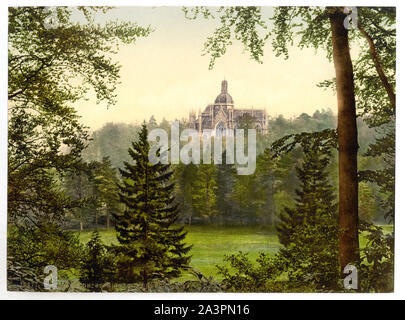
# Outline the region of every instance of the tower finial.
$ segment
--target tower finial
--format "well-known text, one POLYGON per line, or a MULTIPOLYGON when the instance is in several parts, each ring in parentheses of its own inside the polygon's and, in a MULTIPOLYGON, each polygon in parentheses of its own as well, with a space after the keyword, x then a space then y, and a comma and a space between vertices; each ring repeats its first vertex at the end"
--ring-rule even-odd
POLYGON ((223 80, 222 82, 221 89, 221 93, 227 93, 227 88, 228 84, 226 80, 223 80))

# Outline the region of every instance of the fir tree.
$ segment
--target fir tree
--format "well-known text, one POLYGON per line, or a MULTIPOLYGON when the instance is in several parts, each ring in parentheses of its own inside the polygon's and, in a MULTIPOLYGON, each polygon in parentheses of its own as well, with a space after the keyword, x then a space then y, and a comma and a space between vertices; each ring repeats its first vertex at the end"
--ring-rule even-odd
POLYGON ((235 184, 235 180, 236 170, 234 165, 226 163, 226 150, 222 154, 222 164, 218 165, 217 166, 217 203, 218 208, 221 213, 221 218, 224 223, 229 222, 230 218, 231 218, 234 205, 232 198, 231 199, 233 189, 235 184))
POLYGON ((87 253, 82 261, 81 270, 80 281, 84 286, 92 291, 100 291, 100 287, 105 281, 105 274, 104 270, 106 266, 104 260, 104 256, 106 252, 106 249, 102 243, 98 231, 94 231, 89 242, 87 244, 87 253))
POLYGON ((183 218, 186 218, 189 226, 191 225, 193 220, 194 214, 193 198, 195 190, 195 178, 198 172, 198 168, 195 164, 191 163, 186 165, 180 162, 176 167, 174 175, 174 179, 176 180, 176 186, 175 190, 176 194, 176 199, 180 206, 180 210, 183 214, 183 218))
POLYGON ((338 261, 338 223, 336 198, 334 190, 329 182, 327 170, 331 154, 330 147, 321 144, 318 138, 310 137, 301 141, 303 152, 303 160, 301 166, 297 166, 296 170, 300 183, 299 187, 296 191, 297 196, 294 208, 285 208, 285 212, 281 216, 281 221, 277 227, 279 239, 284 246, 277 255, 278 261, 281 261, 281 268, 287 271, 290 282, 298 284, 310 283, 318 290, 337 290, 340 275, 338 261))
POLYGON ((125 205, 125 210, 122 215, 115 215, 116 223, 117 238, 120 244, 121 259, 118 263, 118 267, 121 278, 126 282, 142 282, 145 289, 149 288, 148 283, 154 279, 168 279, 179 276, 182 270, 186 269, 190 261, 188 254, 191 248, 183 243, 186 233, 183 227, 173 226, 178 216, 178 206, 174 202, 173 190, 175 185, 170 182, 173 172, 169 170, 169 165, 158 163, 153 165, 149 161, 148 157, 150 145, 147 139, 148 131, 145 123, 143 124, 137 141, 132 143, 132 147, 128 151, 134 163, 124 162, 125 169, 119 169, 123 179, 119 194, 120 199, 125 205))
POLYGON ((200 164, 198 168, 197 174, 195 178, 195 190, 192 199, 193 203, 193 207, 199 216, 205 218, 211 223, 213 223, 213 219, 218 215, 217 198, 217 194, 216 194, 218 187, 216 177, 217 179, 217 167, 213 164, 200 164))
MULTIPOLYGON (((110 225, 110 216, 115 212, 119 211, 118 190, 117 186, 118 180, 116 169, 112 167, 111 160, 107 157, 103 157, 102 162, 96 164, 93 175, 93 181, 95 188, 95 195, 97 207, 95 212, 102 211, 105 216, 106 220, 106 228, 109 229, 110 225)), ((97 222, 96 224, 95 224, 97 229, 97 222)))
POLYGON ((329 184, 327 168, 330 162, 331 152, 329 148, 318 145, 318 140, 309 138, 300 142, 303 150, 303 158, 301 166, 296 166, 296 170, 297 176, 300 182, 299 188, 295 190, 296 196, 294 208, 285 208, 283 213, 280 217, 280 221, 277 226, 278 236, 281 244, 288 246, 291 242, 291 237, 299 226, 310 224, 315 225, 320 216, 336 216, 337 205, 334 188, 329 184))

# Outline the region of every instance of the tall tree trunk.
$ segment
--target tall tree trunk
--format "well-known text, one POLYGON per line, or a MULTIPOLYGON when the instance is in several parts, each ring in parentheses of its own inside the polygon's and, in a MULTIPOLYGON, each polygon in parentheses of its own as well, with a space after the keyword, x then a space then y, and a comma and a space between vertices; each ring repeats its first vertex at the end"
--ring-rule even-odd
POLYGON ((83 231, 83 223, 84 222, 80 221, 80 231, 83 231))
POLYGON ((356 116, 353 70, 348 39, 348 31, 344 26, 344 20, 346 16, 341 8, 336 9, 330 9, 329 16, 332 34, 333 54, 333 58, 336 75, 336 83, 338 110, 338 142, 339 164, 339 224, 341 231, 339 238, 339 262, 342 272, 346 265, 359 261, 360 255, 359 251, 358 216, 358 187, 357 164, 357 152, 358 148, 356 116))

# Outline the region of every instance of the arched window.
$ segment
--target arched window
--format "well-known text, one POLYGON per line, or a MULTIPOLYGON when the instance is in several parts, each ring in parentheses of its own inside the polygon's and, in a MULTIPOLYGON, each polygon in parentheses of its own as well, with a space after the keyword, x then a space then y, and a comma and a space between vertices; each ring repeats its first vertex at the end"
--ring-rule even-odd
POLYGON ((222 122, 219 122, 216 126, 216 136, 225 136, 226 134, 226 127, 225 123, 221 121, 222 122))

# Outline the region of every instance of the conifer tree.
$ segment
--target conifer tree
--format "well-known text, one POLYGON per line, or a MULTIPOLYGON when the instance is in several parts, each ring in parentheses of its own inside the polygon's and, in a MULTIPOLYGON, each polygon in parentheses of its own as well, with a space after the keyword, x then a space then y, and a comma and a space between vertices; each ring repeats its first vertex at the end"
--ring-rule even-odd
POLYGON ((232 198, 231 199, 233 189, 235 185, 235 181, 236 169, 234 165, 226 163, 226 150, 222 154, 222 164, 217 165, 217 178, 216 176, 217 184, 217 206, 221 215, 221 218, 224 223, 229 222, 232 215, 232 212, 234 205, 232 198))
POLYGON ((200 164, 198 168, 197 174, 195 178, 195 191, 192 198, 193 202, 193 207, 199 216, 208 219, 209 223, 213 223, 213 219, 218 215, 217 198, 217 194, 216 194, 218 187, 216 177, 217 179, 217 167, 213 164, 200 164))
POLYGON ((318 224, 320 216, 336 216, 337 205, 334 190, 328 180, 328 175, 327 168, 329 164, 331 155, 331 151, 328 147, 319 145, 318 139, 313 139, 309 138, 301 141, 301 145, 303 150, 303 158, 301 166, 296 166, 296 170, 297 176, 300 182, 299 188, 295 190, 296 196, 294 208, 285 208, 284 212, 280 217, 280 222, 277 227, 278 235, 280 241, 284 246, 288 246, 291 242, 292 236, 298 227, 307 224, 318 224))
POLYGON ((177 202, 180 204, 180 212, 182 212, 184 218, 186 218, 189 226, 192 224, 195 208, 194 210, 193 200, 195 189, 195 179, 198 172, 198 168, 195 164, 191 163, 186 165, 180 162, 176 167, 174 178, 176 182, 176 186, 175 190, 177 202))
POLYGON ((279 252, 277 256, 283 270, 287 272, 290 282, 298 284, 309 283, 319 290, 337 290, 339 286, 340 271, 338 261, 338 237, 339 231, 338 224, 337 205, 335 191, 329 182, 327 169, 331 155, 330 147, 320 142, 319 138, 309 136, 301 141, 303 152, 302 165, 295 167, 300 183, 299 187, 296 191, 297 196, 294 208, 285 208, 285 212, 281 216, 281 221, 277 228, 279 239, 284 246, 279 252))
POLYGON ((145 123, 143 124, 137 140, 128 151, 134 163, 124 162, 125 168, 120 170, 123 179, 119 194, 120 199, 125 205, 125 209, 122 215, 115 215, 117 236, 120 246, 121 257, 118 266, 121 279, 126 282, 143 282, 144 289, 148 289, 148 283, 154 279, 168 279, 179 276, 182 270, 186 269, 190 261, 188 254, 192 247, 184 244, 186 233, 183 228, 174 225, 178 216, 178 206, 174 202, 173 190, 175 185, 170 182, 173 172, 169 170, 169 165, 159 163, 151 164, 148 158, 149 151, 151 147, 147 139, 148 131, 145 123))
MULTIPOLYGON (((118 180, 116 169, 112 167, 109 157, 103 157, 102 162, 97 163, 94 169, 93 177, 93 181, 95 188, 95 195, 97 207, 95 211, 103 211, 106 219, 106 228, 109 229, 110 225, 110 217, 112 213, 119 211, 119 203, 117 194, 118 190, 117 186, 118 180)), ((97 222, 96 227, 97 229, 97 222)))
POLYGON ((104 260, 104 256, 106 252, 106 249, 102 243, 98 231, 94 231, 89 242, 87 244, 87 253, 82 261, 81 270, 80 281, 84 286, 92 291, 100 291, 100 287, 105 281, 105 275, 104 270, 106 266, 104 260))

